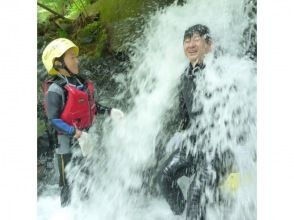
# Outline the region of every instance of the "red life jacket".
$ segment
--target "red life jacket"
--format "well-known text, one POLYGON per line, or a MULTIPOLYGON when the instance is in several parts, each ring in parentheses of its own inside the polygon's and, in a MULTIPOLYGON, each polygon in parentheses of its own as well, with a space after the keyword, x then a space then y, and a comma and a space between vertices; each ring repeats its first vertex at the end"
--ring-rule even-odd
MULTIPOLYGON (((90 81, 86 81, 87 89, 84 91, 80 90, 73 85, 67 84, 63 87, 67 92, 67 96, 63 111, 61 114, 60 118, 69 125, 77 127, 80 130, 88 128, 92 125, 96 114, 96 106, 94 98, 94 86, 90 81)), ((44 87, 45 93, 45 97, 47 94, 49 85, 53 83, 49 81, 50 82, 45 83, 46 87, 44 87)), ((47 114, 47 107, 45 104, 44 106, 47 114)))
POLYGON ((64 86, 68 93, 67 95, 67 99, 63 112, 62 112, 60 117, 62 120, 70 125, 74 126, 81 130, 82 129, 88 128, 92 125, 94 118, 96 114, 96 106, 94 98, 94 87, 92 83, 88 81, 87 84, 87 89, 86 91, 82 91, 78 89, 74 86, 68 84, 68 85, 64 86))

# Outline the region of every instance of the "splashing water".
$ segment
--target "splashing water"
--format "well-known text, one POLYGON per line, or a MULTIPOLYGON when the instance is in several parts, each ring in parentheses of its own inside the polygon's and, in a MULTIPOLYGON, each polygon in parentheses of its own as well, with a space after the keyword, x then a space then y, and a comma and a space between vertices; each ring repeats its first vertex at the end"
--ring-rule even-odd
MULTIPOLYGON (((134 49, 134 54, 131 60, 133 67, 127 76, 118 76, 116 81, 121 82, 120 92, 117 97, 126 99, 128 92, 131 96, 125 101, 129 104, 124 120, 104 123, 104 135, 97 135, 95 125, 90 131, 94 147, 93 156, 85 161, 83 167, 89 167, 86 173, 83 169, 71 166, 67 167, 71 174, 70 178, 75 180, 71 207, 63 209, 59 207, 59 197, 56 190, 48 196, 40 197, 38 201, 38 219, 47 219, 122 220, 185 219, 185 213, 180 216, 174 216, 166 202, 161 196, 153 196, 144 186, 144 175, 156 162, 156 156, 155 152, 158 138, 162 130, 169 129, 164 125, 173 118, 173 109, 177 107, 177 87, 180 81, 180 76, 188 63, 184 55, 182 44, 183 33, 186 28, 198 23, 205 24, 210 28, 214 44, 214 52, 206 57, 205 79, 201 85, 203 89, 201 94, 195 94, 195 98, 201 99, 203 106, 203 113, 201 117, 201 124, 205 126, 214 122, 214 127, 210 129, 210 149, 214 150, 220 146, 222 150, 230 149, 234 152, 241 181, 239 189, 234 195, 234 207, 211 207, 207 212, 207 219, 211 220, 218 219, 256 219, 256 67, 256 63, 244 56, 243 34, 249 23, 245 8, 247 1, 222 0, 218 1, 210 0, 192 0, 181 6, 175 4, 157 13, 151 17, 142 37, 132 45, 134 49), (205 99, 203 94, 211 94, 210 99, 205 99), (89 198, 82 198, 85 193, 89 198)), ((166 152, 167 156, 177 144, 175 136, 169 142, 166 152)), ((183 177, 180 181, 185 194, 190 180, 183 177)))

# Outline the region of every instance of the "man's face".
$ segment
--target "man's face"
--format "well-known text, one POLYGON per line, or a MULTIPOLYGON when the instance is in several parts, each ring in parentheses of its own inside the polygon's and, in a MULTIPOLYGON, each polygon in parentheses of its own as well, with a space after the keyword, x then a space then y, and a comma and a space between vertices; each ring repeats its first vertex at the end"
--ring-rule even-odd
POLYGON ((211 47, 211 43, 209 41, 209 43, 202 37, 197 33, 194 33, 192 37, 184 39, 184 44, 183 42, 184 50, 185 54, 191 63, 191 64, 202 63, 205 55, 206 54, 210 51, 211 47))
POLYGON ((74 52, 74 49, 72 48, 70 48, 65 54, 64 58, 64 62, 67 67, 72 73, 77 74, 78 74, 79 70, 79 62, 78 58, 74 52))

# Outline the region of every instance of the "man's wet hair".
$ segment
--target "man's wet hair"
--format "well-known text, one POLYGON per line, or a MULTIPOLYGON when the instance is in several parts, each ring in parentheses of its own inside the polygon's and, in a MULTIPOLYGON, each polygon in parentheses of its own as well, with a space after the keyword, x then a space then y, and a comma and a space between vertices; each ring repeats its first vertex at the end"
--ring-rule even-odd
POLYGON ((195 24, 197 25, 194 25, 190 27, 185 31, 183 41, 188 38, 190 38, 194 35, 193 34, 197 33, 201 36, 199 37, 204 37, 204 38, 207 42, 211 41, 210 31, 208 27, 204 25, 200 24, 195 24))

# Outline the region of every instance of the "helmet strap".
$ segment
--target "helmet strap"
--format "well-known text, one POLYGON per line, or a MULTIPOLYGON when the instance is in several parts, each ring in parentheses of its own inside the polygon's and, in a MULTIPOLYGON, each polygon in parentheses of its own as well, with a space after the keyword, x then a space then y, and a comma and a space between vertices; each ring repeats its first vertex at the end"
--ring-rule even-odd
POLYGON ((61 78, 65 80, 67 85, 68 83, 69 85, 69 82, 66 76, 61 75, 63 74, 58 73, 57 75, 61 78))
POLYGON ((62 55, 62 56, 55 59, 53 66, 56 70, 64 69, 65 70, 71 75, 75 74, 71 72, 66 65, 64 61, 64 55, 62 55), (62 64, 55 64, 55 61, 58 61, 62 64))

